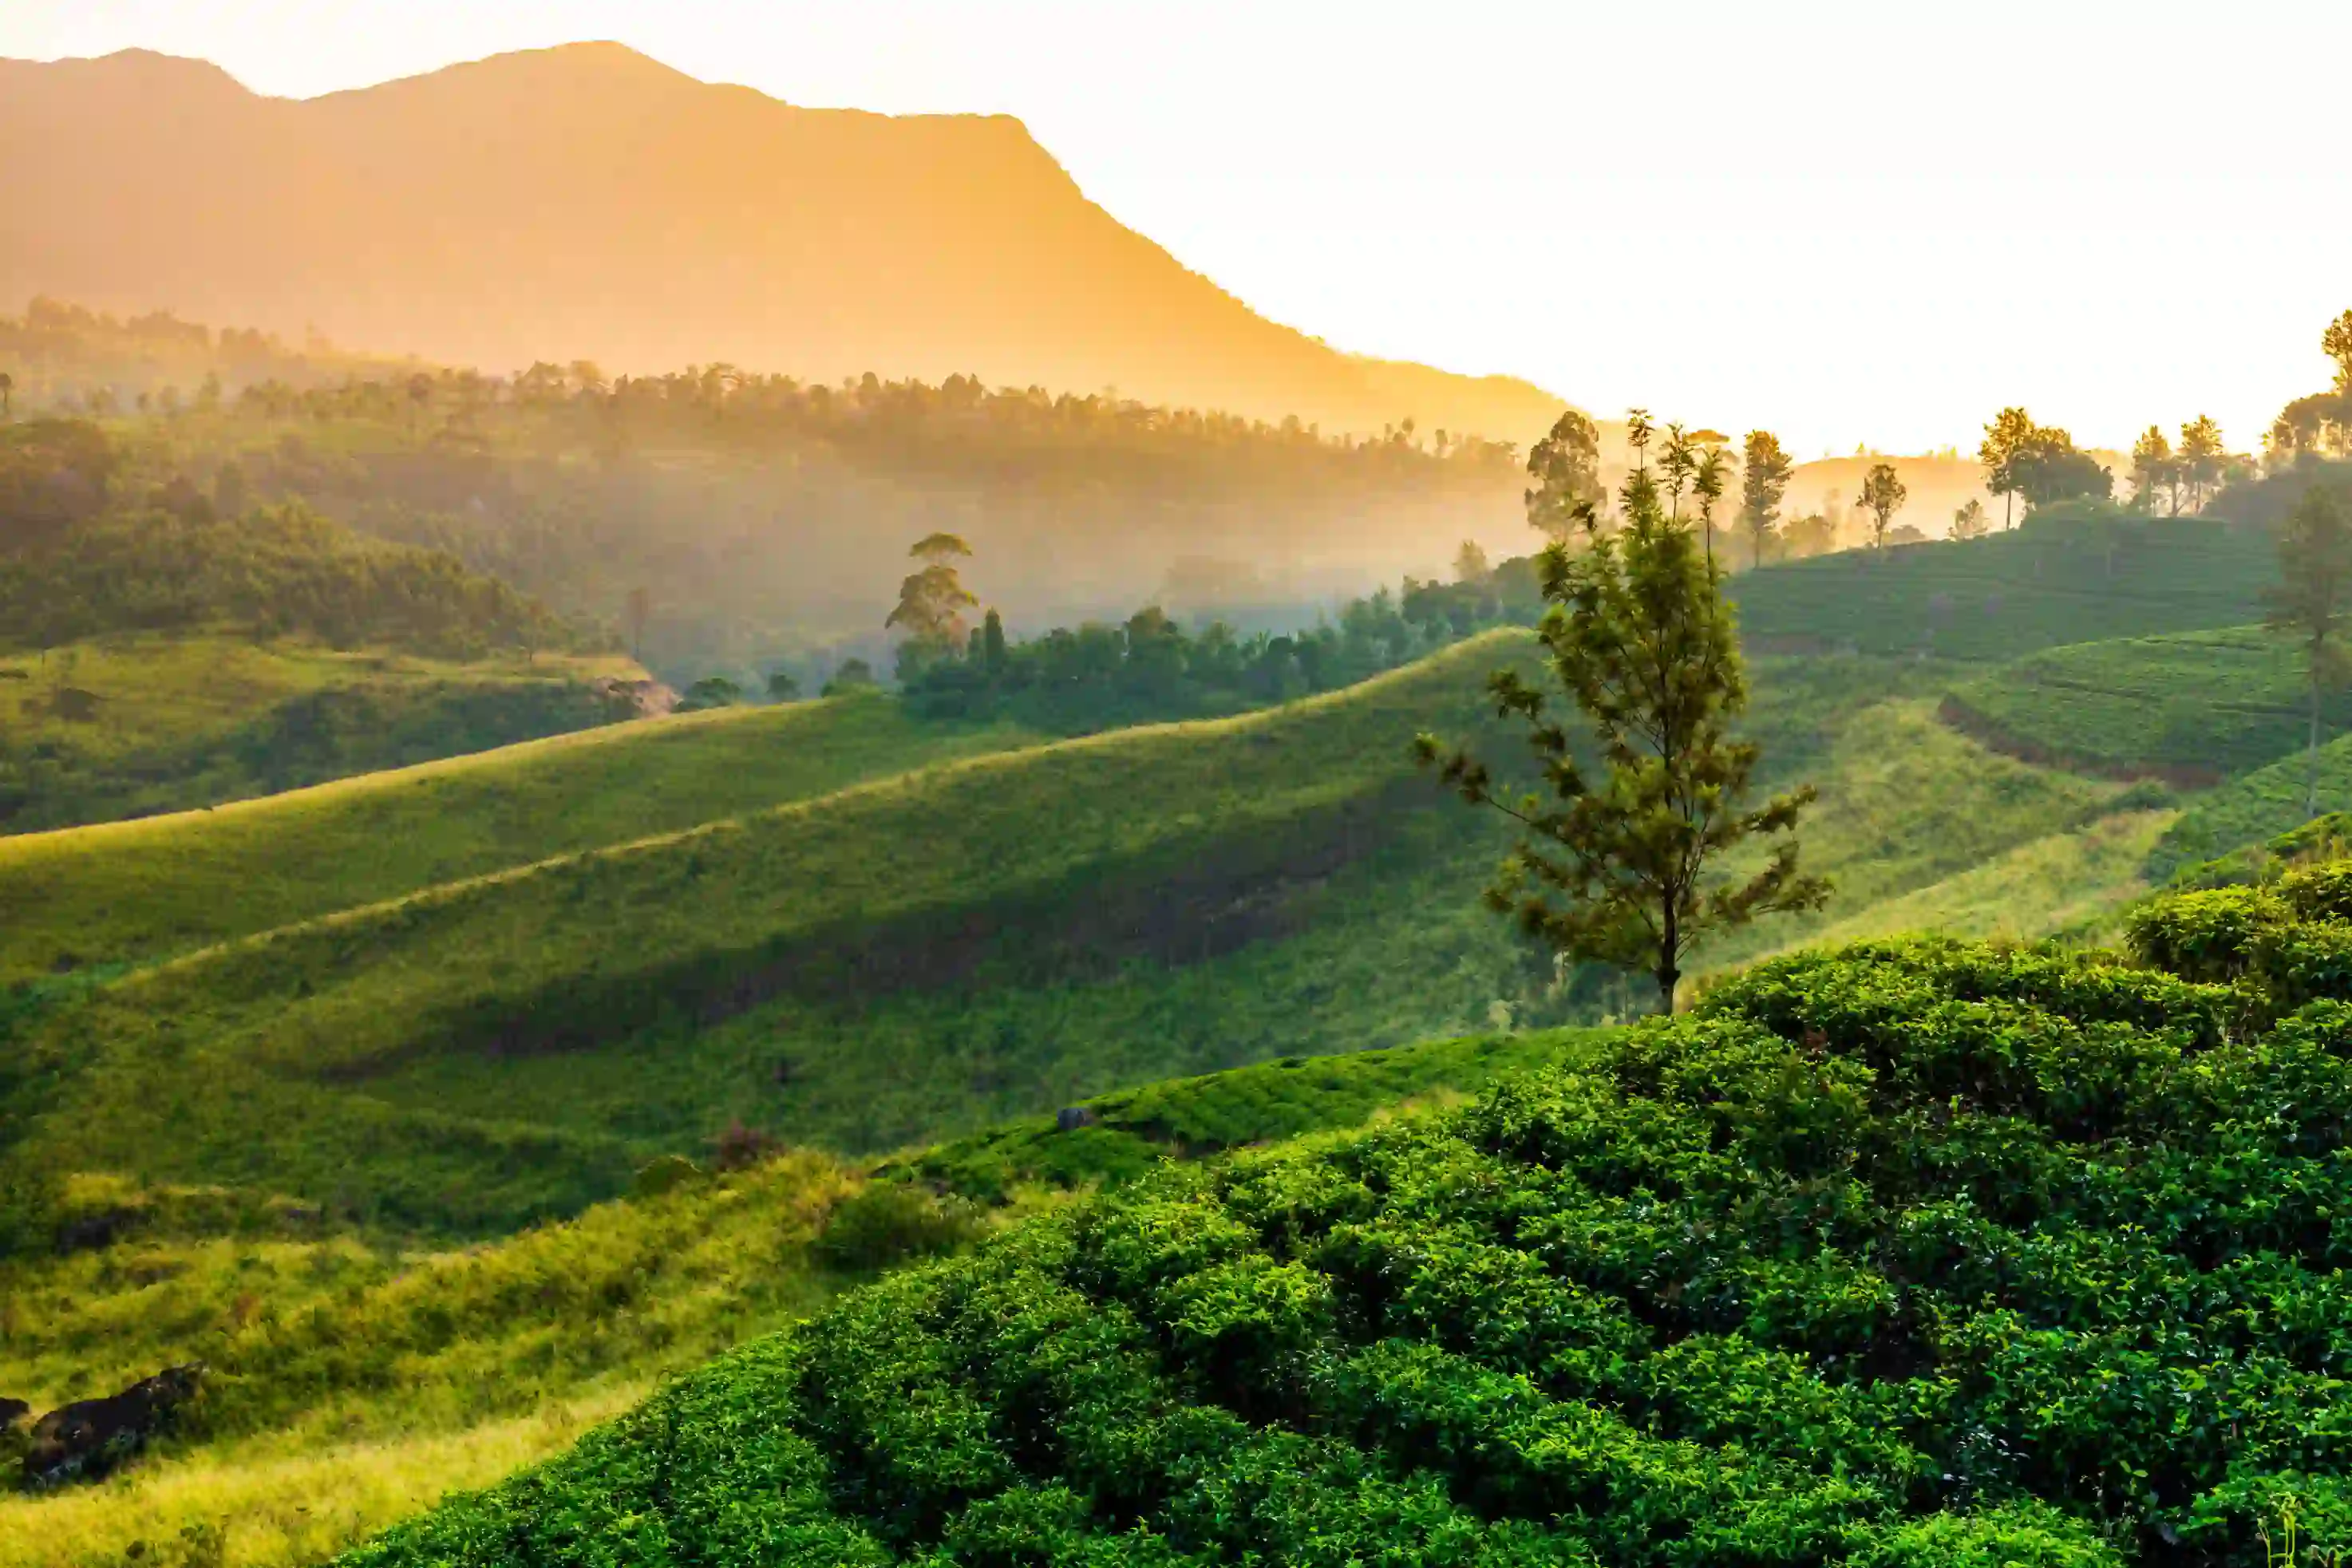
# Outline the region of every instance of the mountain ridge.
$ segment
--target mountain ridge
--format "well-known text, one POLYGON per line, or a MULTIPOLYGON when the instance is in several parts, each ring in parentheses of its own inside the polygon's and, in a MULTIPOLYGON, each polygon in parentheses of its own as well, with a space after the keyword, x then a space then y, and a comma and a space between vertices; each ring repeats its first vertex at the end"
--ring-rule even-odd
POLYGON ((1096 204, 1019 120, 1002 115, 893 115, 792 105, 746 87, 707 84, 614 43, 504 54, 367 88, 298 100, 256 95, 215 65, 143 51, 48 63, 0 60, 0 144, 75 146, 74 160, 0 160, 0 295, 58 294, 120 309, 169 308, 505 371, 543 358, 593 358, 610 371, 646 371, 717 361, 816 377, 979 374, 991 384, 1035 384, 1371 431, 1400 420, 1529 443, 1563 404, 1530 383, 1349 354, 1265 318, 1096 204))

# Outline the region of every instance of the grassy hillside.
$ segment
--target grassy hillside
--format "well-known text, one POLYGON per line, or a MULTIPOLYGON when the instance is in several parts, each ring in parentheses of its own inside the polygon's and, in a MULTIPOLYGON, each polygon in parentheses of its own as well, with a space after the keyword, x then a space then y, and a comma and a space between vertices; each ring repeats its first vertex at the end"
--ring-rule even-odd
MULTIPOLYGON (((2192 786, 2208 786, 2262 767, 2303 747, 2308 733, 2307 687, 2299 653, 2290 640, 2252 627, 2088 643, 2040 652, 1952 688, 1946 712, 1954 722, 2006 750, 2050 763, 2118 776, 2158 776, 2192 786)), ((2352 719, 2352 698, 2338 691, 2323 703, 2323 724, 2333 732, 2352 719)))
MULTIPOLYGON (((604 725, 615 716, 589 687, 596 675, 636 673, 625 658, 551 656, 455 662, 383 650, 339 651, 311 643, 210 635, 135 634, 57 646, 42 653, 0 655, 0 831, 16 834, 209 807, 319 782, 604 725)), ((0 947, 16 942, 34 906, 10 899, 10 924, 0 947)), ((24 972, 0 959, 0 981, 24 972)), ((94 926, 83 926, 84 940, 103 938, 94 926)), ((12 852, 0 839, 0 861, 12 852)))
MULTIPOLYGON (((2184 866, 2263 843, 2303 825, 2310 814, 2305 810, 2312 772, 2306 753, 2293 752, 2197 798, 2179 820, 2150 851, 2148 874, 2161 882, 2184 866)), ((2352 737, 2340 737, 2321 746, 2315 810, 2322 814, 2352 809, 2352 737)))
POLYGON ((746 1548, 769 1563, 1350 1562, 1704 1564, 2274 1564, 2285 1529, 2325 1555, 2352 1534, 2352 1489, 2334 1334, 2352 1300, 2326 1217, 2352 1202, 2352 1170, 2336 1153, 2352 1103, 2352 1011, 2329 998, 2352 928, 2352 878, 2340 866, 2267 889, 2200 895, 2151 911, 2134 929, 2142 962, 1938 943, 1867 946, 1770 964, 1716 993, 1696 1015, 1614 1035, 1552 1070, 1507 1079, 1467 1109, 1185 1166, 1033 1219, 965 1257, 896 1275, 680 1381, 552 1464, 403 1527, 347 1560, 358 1568, 566 1561, 706 1562, 746 1548))
POLYGON ((2267 530, 2198 518, 2143 518, 2105 513, 2036 517, 2015 529, 1971 541, 1941 541, 1777 564, 1738 576, 1733 587, 1750 646, 1777 650, 1853 648, 1874 653, 1926 653, 1958 660, 2007 660, 2036 649, 2093 640, 2242 625, 2262 618, 2262 592, 2275 578, 2275 558, 2267 530))
MULTIPOLYGON (((1275 1057, 1360 1049, 1497 1024, 1627 1011, 1633 993, 1592 976, 1553 977, 1475 903, 1504 834, 1414 776, 1402 742, 1417 729, 1472 727, 1485 671, 1525 643, 1503 633, 1345 692, 1240 719, 1138 730, 945 765, 626 846, 579 853, 282 929, 36 1009, 20 1026, 14 1110, 51 1107, 21 1152, 27 1160, 289 1191, 397 1224, 492 1231, 610 1196, 651 1153, 703 1147, 732 1121, 851 1153, 920 1143, 1122 1085, 1275 1057)), ((1846 884, 1835 915, 1847 918, 2109 811, 2116 788, 1996 758, 1937 724, 1924 701, 1880 700, 1936 673, 1833 659, 1768 663, 1753 722, 1780 773, 1823 785, 1813 854, 1846 884)))
MULTIPOLYGON (((108 1484, 48 1498, 0 1496, 0 1568, 118 1563, 135 1541, 163 1563, 194 1563, 214 1544, 242 1568, 311 1563, 436 1501, 446 1489, 481 1486, 560 1448, 649 1392, 655 1381, 803 1314, 860 1275, 841 1243, 853 1235, 873 1254, 877 1239, 935 1246, 976 1228, 908 1226, 928 1200, 893 1185, 862 1199, 860 1174, 803 1153, 734 1174, 688 1177, 669 1192, 605 1204, 569 1222, 464 1253, 414 1253, 328 1228, 300 1208, 199 1191, 139 1191, 114 1181, 78 1183, 78 1211, 129 1213, 128 1236, 101 1250, 0 1267, 7 1347, 0 1385, 39 1407, 118 1387, 162 1364, 208 1358, 212 1386, 196 1419, 157 1458, 108 1484)), ((1071 1134, 1033 1120, 910 1157, 897 1173, 993 1205, 1032 1184, 1081 1188, 1139 1180, 1159 1159, 1350 1125, 1462 1098, 1501 1071, 1581 1057, 1597 1037, 1572 1031, 1439 1041, 1309 1062, 1296 1060, 1125 1092, 1089 1103, 1097 1123, 1071 1134)))
MULTIPOLYGON (((0 937, 0 984, 82 967, 135 963, 581 850, 642 839, 838 789, 861 779, 1024 741, 1017 727, 919 722, 878 695, 762 708, 727 709, 606 727, 364 777, 213 810, 0 840, 0 897, 11 913, 0 937)), ((234 695, 219 672, 281 666, 242 646, 167 643, 117 679, 108 655, 93 656, 75 678, 125 691, 127 702, 163 696, 160 722, 193 719, 197 692, 234 695), (191 690, 187 706, 169 700, 175 675, 191 690)), ((387 681, 415 663, 322 654, 292 669, 334 673, 357 667, 387 681)))

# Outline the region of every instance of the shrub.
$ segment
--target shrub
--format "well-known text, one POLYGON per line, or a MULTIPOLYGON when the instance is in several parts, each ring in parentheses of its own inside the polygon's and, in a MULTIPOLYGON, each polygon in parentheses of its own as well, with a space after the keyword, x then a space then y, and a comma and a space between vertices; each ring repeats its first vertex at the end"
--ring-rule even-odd
POLYGON ((984 1228, 980 1210, 970 1200, 898 1181, 877 1181, 835 1206, 817 1241, 818 1250, 831 1264, 852 1270, 877 1270, 910 1259, 951 1252, 975 1240, 984 1228))
MULTIPOLYGON (((2323 1557, 2344 1547, 2352 1431, 2337 1359, 2352 1313, 2351 1014, 2335 910, 2352 880, 2328 873, 2158 906, 2142 929, 2192 976, 2129 967, 2113 956, 1936 943, 1885 943, 1775 961, 1716 989, 1694 1012, 1614 1036, 1575 1063, 1507 1078, 1469 1109, 1180 1166, 1017 1227, 964 1256, 890 1276, 801 1329, 713 1365, 545 1471, 449 1506, 357 1555, 367 1566, 563 1559, 686 1562, 756 1525, 768 1562, 1448 1563, 2097 1568, 2189 1552, 2217 1568, 2272 1562, 2287 1515, 2323 1557)), ((947 1232, 921 1188, 878 1184, 836 1211, 824 1244, 869 1260, 947 1232)))

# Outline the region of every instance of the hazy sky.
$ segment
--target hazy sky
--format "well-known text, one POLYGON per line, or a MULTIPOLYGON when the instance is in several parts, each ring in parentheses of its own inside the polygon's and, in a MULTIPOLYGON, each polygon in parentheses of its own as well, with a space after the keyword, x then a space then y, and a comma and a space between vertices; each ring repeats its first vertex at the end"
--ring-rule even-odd
POLYGON ((1017 114, 1100 204, 1267 314, 1353 350, 1527 376, 1603 413, 1628 405, 1731 430, 1770 424, 1801 452, 1969 444, 1994 407, 2012 401, 2101 444, 2210 411, 2245 450, 2285 399, 2325 385, 2322 326, 2352 303, 2352 172, 2346 139, 2352 6, 2334 3, 2210 5, 1978 1, 1966 4, 1442 4, 864 0, 840 4, 496 0, 0 0, 0 55, 49 57, 141 46, 215 59, 258 91, 305 97, 520 47, 615 37, 698 77, 745 83, 799 104, 1017 114))

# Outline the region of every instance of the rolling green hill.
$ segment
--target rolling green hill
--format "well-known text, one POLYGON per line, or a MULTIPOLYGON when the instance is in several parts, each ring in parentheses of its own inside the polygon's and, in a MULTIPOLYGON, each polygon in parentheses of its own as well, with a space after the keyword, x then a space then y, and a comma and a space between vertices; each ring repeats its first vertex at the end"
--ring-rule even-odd
MULTIPOLYGON (((2308 734, 2307 689, 2300 653, 2288 639, 2251 627, 2086 643, 2039 652, 1952 688, 1945 708, 1948 718, 2001 749, 2052 764, 2121 777, 2157 776, 2198 788, 2259 768, 2301 748, 2308 734)), ((2352 719, 2352 699, 2338 691, 2323 703, 2323 724, 2332 732, 2352 719)))
POLYGON ((2352 931, 2352 872, 2337 864, 2263 889, 2194 894, 2154 907, 2134 924, 2137 960, 1937 942, 1867 946, 1764 966, 1681 1018, 1606 1036, 1457 1110, 1179 1166, 1030 1219, 965 1256, 900 1272, 679 1381, 546 1467, 441 1508, 345 1559, 354 1568, 461 1568, 552 1559, 642 1563, 1308 1563, 1951 1565, 2275 1564, 2284 1532, 2329 1554, 2352 1529, 2336 1324, 2352 1306, 2328 1216, 2352 1201, 2340 1130, 2352 1113, 2352 1011, 2335 998, 2352 931))
POLYGON ((2085 514, 2054 508, 2015 529, 1971 541, 1938 541, 1770 565, 1738 577, 1732 588, 1751 649, 1790 651, 1849 647, 1878 654, 1923 653, 1955 660, 2001 661, 2038 649, 2094 640, 2242 625, 2262 618, 2262 591, 2275 578, 2275 557, 2267 529, 2197 518, 2141 517, 2105 510, 2085 514))
MULTIPOLYGON (((379 649, 337 650, 310 642, 204 634, 138 633, 54 647, 41 653, 0 657, 0 860, 27 833, 207 808, 319 782, 608 724, 616 712, 592 686, 596 677, 638 674, 625 658, 557 655, 457 661, 379 649)), ((21 935, 32 907, 13 902, 4 947, 21 935)), ((0 981, 25 972, 0 959, 0 981)))
MULTIPOLYGON (((1541 970, 1475 899, 1505 836, 1414 775, 1403 741, 1419 728, 1471 728, 1486 670, 1527 643, 1503 632, 1338 694, 1233 720, 1148 728, 952 762, 625 844, 555 856, 235 941, 130 977, 22 1002, 8 1095, 22 1162, 283 1191, 425 1230, 499 1231, 612 1195, 654 1153, 702 1148, 733 1120, 797 1142, 856 1153, 923 1142, 1123 1085, 1273 1057, 1363 1049, 1488 1025, 1626 1012, 1631 995, 1593 977, 1541 970)), ((1925 699, 1884 700, 1936 672, 1834 658, 1765 662, 1753 720, 1779 774, 1822 785, 1812 852, 1847 888, 1829 917, 1850 921, 2053 835, 2089 831, 2118 805, 2116 787, 1997 758, 1936 723, 1925 699)), ((1797 925, 1701 957, 1715 967, 1803 935, 1797 925)), ((2011 913, 2019 935, 2047 929, 2058 889, 2011 913)), ((625 755, 598 737, 576 755, 625 755)))
MULTIPOLYGON (((1020 744, 1028 737, 1015 727, 917 722, 887 698, 867 695, 772 707, 728 709, 612 726, 201 811, 0 840, 0 897, 11 913, 0 937, 0 985, 89 967, 138 963, 566 853, 677 831, 948 758, 1020 744)), ((169 691, 158 668, 142 664, 121 684, 131 692, 169 691)), ((209 653, 229 671, 262 655, 226 643, 209 653)), ((328 671, 383 661, 317 656, 328 671)), ((192 653, 189 685, 204 685, 205 659, 192 653)), ((175 662, 189 647, 170 644, 175 662)))
MULTIPOLYGON (((2160 883, 2186 866, 2265 843, 2303 825, 2311 814, 2305 810, 2312 773, 2306 754, 2285 754, 2267 766, 2237 777, 2194 800, 2151 850, 2147 872, 2160 883)), ((2352 809, 2352 737, 2340 737, 2321 747, 2315 809, 2320 815, 2352 809)))

